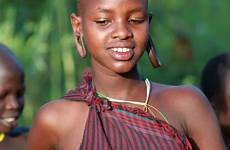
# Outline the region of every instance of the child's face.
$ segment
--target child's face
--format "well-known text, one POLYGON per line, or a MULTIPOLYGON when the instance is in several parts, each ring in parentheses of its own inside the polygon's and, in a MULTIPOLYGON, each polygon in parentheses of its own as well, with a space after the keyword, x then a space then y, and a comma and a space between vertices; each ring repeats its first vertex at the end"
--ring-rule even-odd
POLYGON ((19 116, 23 108, 24 104, 24 78, 21 72, 17 71, 12 72, 0 67, 0 132, 8 133, 6 132, 8 132, 16 126, 16 120, 19 116))
POLYGON ((224 98, 226 110, 225 112, 221 111, 219 118, 221 127, 223 128, 225 134, 229 136, 230 136, 230 70, 227 70, 225 74, 225 79, 224 83, 225 87, 222 89, 226 90, 224 92, 224 98))
POLYGON ((107 69, 119 73, 124 73, 130 71, 136 64, 139 59, 142 55, 145 49, 148 37, 149 27, 149 16, 147 10, 147 0, 83 0, 80 6, 81 7, 80 20, 80 30, 87 48, 90 52, 92 66, 94 67, 107 69))

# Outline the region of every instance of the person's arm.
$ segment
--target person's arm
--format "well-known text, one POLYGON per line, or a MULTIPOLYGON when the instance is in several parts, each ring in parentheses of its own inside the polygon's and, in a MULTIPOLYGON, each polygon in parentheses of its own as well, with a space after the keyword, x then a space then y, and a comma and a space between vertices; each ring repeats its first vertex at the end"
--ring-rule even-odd
POLYGON ((52 108, 53 107, 46 106, 44 107, 42 107, 37 114, 33 122, 32 127, 29 134, 27 148, 29 150, 54 150, 55 148, 55 144, 57 144, 58 137, 57 134, 58 127, 56 121, 58 121, 57 114, 52 108))
POLYGON ((183 93, 182 99, 179 100, 183 101, 182 100, 185 102, 180 103, 180 107, 182 111, 181 113, 183 116, 184 120, 185 128, 187 128, 188 133, 197 148, 203 150, 222 150, 226 149, 223 140, 218 122, 218 121, 214 112, 212 108, 207 99, 199 89, 193 88, 186 88, 180 93, 183 93))

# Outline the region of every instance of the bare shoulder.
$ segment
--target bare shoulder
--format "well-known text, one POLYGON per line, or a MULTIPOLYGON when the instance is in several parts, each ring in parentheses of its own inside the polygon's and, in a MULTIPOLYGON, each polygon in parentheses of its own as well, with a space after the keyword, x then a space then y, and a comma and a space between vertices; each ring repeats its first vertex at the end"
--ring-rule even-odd
POLYGON ((191 112, 189 110, 193 111, 195 110, 193 109, 198 110, 200 109, 201 111, 205 109, 206 110, 212 109, 206 97, 201 91, 200 89, 194 86, 188 86, 184 85, 180 86, 172 86, 160 84, 153 84, 153 89, 155 88, 156 90, 152 92, 159 102, 160 103, 162 103, 168 107, 169 105, 171 109, 174 109, 175 107, 175 111, 179 111, 181 113, 191 112))
POLYGON ((29 137, 28 147, 33 149, 33 150, 38 149, 54 149, 58 147, 60 147, 60 141, 64 141, 66 144, 66 141, 61 139, 63 138, 68 139, 69 136, 76 137, 76 142, 79 134, 79 140, 81 140, 80 134, 81 135, 83 134, 84 124, 87 117, 89 108, 88 108, 87 104, 83 102, 69 101, 61 99, 59 100, 55 100, 48 103, 44 105, 39 109, 33 122, 29 137), (42 140, 45 136, 46 137, 46 141, 42 140), (38 145, 35 149, 34 145, 38 145))
POLYGON ((42 106, 38 111, 36 119, 41 120, 49 124, 55 123, 57 121, 59 122, 60 120, 65 121, 74 119, 75 117, 79 117, 80 114, 84 113, 87 111, 88 107, 86 103, 82 102, 70 101, 61 99, 59 100, 55 100, 48 103, 42 106), (78 115, 76 115, 77 113, 78 115))
POLYGON ((197 122, 204 122, 209 120, 206 119, 210 119, 209 121, 211 121, 215 123, 216 120, 214 112, 208 100, 204 94, 202 93, 200 89, 194 86, 180 85, 182 86, 176 86, 160 85, 158 84, 157 92, 158 98, 159 96, 158 100, 161 105, 166 112, 169 112, 169 115, 172 119, 172 121, 176 121, 180 123, 180 126, 184 129, 182 130, 187 130, 190 135, 193 128, 191 127, 195 125, 196 124, 200 124, 197 122), (177 117, 172 117, 175 116, 177 117))
POLYGON ((153 82, 152 88, 156 88, 152 92, 153 97, 155 97, 155 101, 158 101, 158 105, 162 111, 166 113, 170 121, 176 128, 181 129, 186 132, 187 135, 193 140, 195 145, 201 149, 210 149, 208 150, 217 149, 224 149, 224 146, 217 119, 213 110, 209 102, 206 97, 201 91, 200 89, 194 86, 184 86, 186 85, 178 86, 171 86, 159 84, 154 84, 153 82))

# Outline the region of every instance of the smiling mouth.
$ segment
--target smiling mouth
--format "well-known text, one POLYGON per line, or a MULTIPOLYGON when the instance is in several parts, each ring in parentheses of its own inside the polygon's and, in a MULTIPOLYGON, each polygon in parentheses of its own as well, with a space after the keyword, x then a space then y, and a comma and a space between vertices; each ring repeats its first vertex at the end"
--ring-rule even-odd
POLYGON ((17 119, 15 118, 17 117, 10 117, 6 118, 0 118, 0 123, 1 123, 6 126, 10 127, 15 125, 17 119))
POLYGON ((10 117, 12 118, 5 118, 1 120, 5 120, 5 121, 10 123, 11 122, 15 121, 17 119, 14 117, 10 117))
POLYGON ((129 47, 112 47, 109 52, 110 56, 115 60, 120 61, 126 61, 130 60, 133 56, 134 55, 134 51, 133 48, 129 47))
POLYGON ((127 52, 131 51, 131 48, 112 48, 112 51, 117 52, 127 52))

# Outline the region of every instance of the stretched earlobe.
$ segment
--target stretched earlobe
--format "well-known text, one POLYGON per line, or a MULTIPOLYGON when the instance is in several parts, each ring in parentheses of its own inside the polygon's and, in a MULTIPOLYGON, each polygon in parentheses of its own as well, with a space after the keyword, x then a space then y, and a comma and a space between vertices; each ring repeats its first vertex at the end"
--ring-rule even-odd
POLYGON ((153 42, 153 41, 150 36, 149 36, 146 49, 147 52, 151 63, 154 68, 157 68, 161 66, 160 60, 157 54, 155 46, 153 42))
POLYGON ((80 36, 79 40, 80 48, 78 48, 78 51, 81 57, 81 58, 85 58, 86 56, 86 50, 84 41, 83 36, 80 36))
POLYGON ((86 50, 83 38, 83 36, 80 36, 74 35, 75 39, 75 44, 78 52, 81 58, 85 58, 86 56, 86 50))

